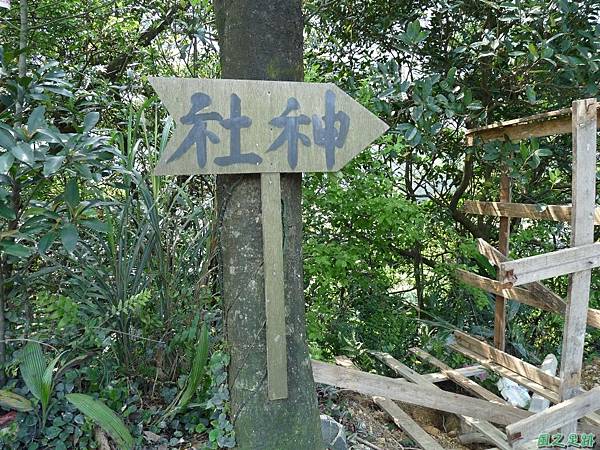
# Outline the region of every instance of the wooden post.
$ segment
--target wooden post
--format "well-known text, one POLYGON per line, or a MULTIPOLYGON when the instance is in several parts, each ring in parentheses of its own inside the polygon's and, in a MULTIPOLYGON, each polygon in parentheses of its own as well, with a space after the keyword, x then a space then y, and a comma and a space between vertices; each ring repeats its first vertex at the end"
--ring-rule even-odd
MULTIPOLYGON (((494 335, 494 341, 495 347, 501 350, 505 351, 506 317, 506 299, 500 295, 496 295, 494 335)), ((501 217, 499 231, 499 250, 503 255, 508 256, 509 250, 510 226, 510 217, 501 217)), ((511 181, 508 172, 508 168, 505 166, 502 171, 500 185, 500 202, 511 202, 511 181)))
MULTIPOLYGON (((596 151, 597 107, 595 99, 586 99, 572 102, 572 147, 573 151, 572 202, 572 228, 571 247, 593 243, 594 219, 596 183, 596 151)), ((560 376, 561 380, 560 391, 560 399, 564 401, 576 396, 580 383, 591 276, 591 270, 584 270, 570 275, 564 327, 560 376)), ((564 426, 560 431, 565 435, 576 432, 577 426, 575 421, 564 426)))
POLYGON ((262 173, 261 179, 262 228, 265 287, 266 332, 267 354, 267 370, 268 396, 270 400, 286 399, 288 395, 287 376, 287 345, 285 321, 284 283, 283 272, 283 240, 280 177, 279 173, 262 173))

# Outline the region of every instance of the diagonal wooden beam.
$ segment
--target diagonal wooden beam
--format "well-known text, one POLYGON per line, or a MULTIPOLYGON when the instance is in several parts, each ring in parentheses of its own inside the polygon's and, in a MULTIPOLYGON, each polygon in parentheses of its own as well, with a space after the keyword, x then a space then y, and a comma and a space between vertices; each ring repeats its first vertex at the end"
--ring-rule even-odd
MULTIPOLYGON (((564 313, 566 306, 566 301, 551 290, 538 281, 521 286, 543 299, 551 307, 553 311, 564 313)), ((478 248, 481 254, 487 258, 491 264, 498 266, 502 263, 511 260, 503 255, 496 249, 483 239, 478 239, 478 248)), ((589 325, 600 329, 600 310, 594 309, 589 309, 587 321, 589 325)))
POLYGON ((312 364, 315 383, 321 383, 355 391, 370 396, 379 396, 407 403, 461 415, 465 415, 503 425, 508 425, 531 415, 531 413, 509 406, 494 404, 487 401, 444 391, 437 388, 409 382, 404 380, 390 378, 378 375, 345 368, 313 360, 312 364))
POLYGON ((558 391, 560 384, 560 379, 554 376, 547 374, 537 367, 522 360, 497 349, 465 333, 459 331, 455 331, 454 336, 457 342, 464 347, 468 348, 482 356, 519 374, 554 391, 558 391))
POLYGON ((521 285, 553 277, 589 270, 596 267, 600 267, 600 243, 590 243, 588 244, 579 244, 575 247, 567 248, 552 252, 504 262, 499 264, 500 277, 500 281, 504 283, 509 287, 521 285))
POLYGON ((568 424, 573 423, 587 414, 593 412, 600 404, 600 386, 596 388, 565 401, 527 418, 507 426, 506 429, 509 441, 514 444, 527 441, 533 439, 543 432, 549 432, 568 424))
MULTIPOLYGON (((456 269, 456 275, 457 279, 473 287, 479 288, 491 293, 500 294, 506 298, 544 310, 556 313, 564 316, 566 307, 566 302, 547 288, 539 289, 534 286, 532 287, 535 283, 527 284, 520 287, 507 288, 503 283, 460 269, 456 269)), ((600 310, 592 309, 588 309, 587 325, 600 329, 600 310)))

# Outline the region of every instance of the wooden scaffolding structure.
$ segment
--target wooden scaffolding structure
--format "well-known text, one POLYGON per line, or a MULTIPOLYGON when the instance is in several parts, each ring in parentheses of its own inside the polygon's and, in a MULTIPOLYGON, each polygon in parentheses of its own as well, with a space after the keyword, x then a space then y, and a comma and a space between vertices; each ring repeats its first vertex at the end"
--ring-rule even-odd
MULTIPOLYGON (((549 205, 542 212, 533 204, 512 203, 510 177, 506 169, 502 170, 499 202, 466 201, 463 207, 465 213, 500 217, 499 249, 480 239, 478 249, 498 270, 498 279, 494 280, 462 270, 457 271, 456 277, 465 283, 496 295, 494 346, 457 330, 449 347, 477 362, 480 366, 457 371, 420 349, 411 349, 416 356, 439 369, 441 373, 425 375, 419 374, 387 354, 372 352, 374 356, 392 369, 401 379, 390 378, 361 372, 351 367, 342 367, 313 361, 313 371, 316 382, 328 384, 374 396, 375 402, 393 418, 394 422, 426 450, 443 448, 435 442, 395 404, 393 400, 427 407, 456 414, 488 442, 503 450, 536 448, 539 434, 560 431, 565 437, 578 432, 592 433, 600 439, 600 387, 585 392, 580 386, 586 325, 600 329, 600 310, 589 309, 591 269, 600 266, 600 243, 594 243, 594 225, 600 225, 600 210, 596 206, 596 139, 599 109, 595 98, 573 101, 572 107, 470 130, 466 133, 468 145, 495 140, 517 140, 569 133, 573 134, 572 205, 549 205), (565 318, 559 376, 555 375, 557 361, 551 354, 539 368, 505 352, 506 313, 504 302, 509 299, 561 315, 565 318), (511 218, 521 218, 570 222, 572 228, 571 247, 550 253, 514 260, 508 257, 511 218), (533 392, 534 396, 528 411, 516 408, 468 378, 482 367, 510 379, 533 392), (542 284, 541 280, 569 273, 568 297, 566 301, 542 284), (475 397, 445 392, 434 384, 442 379, 450 379, 475 397)), ((580 444, 571 446, 565 448, 581 448, 580 444)))

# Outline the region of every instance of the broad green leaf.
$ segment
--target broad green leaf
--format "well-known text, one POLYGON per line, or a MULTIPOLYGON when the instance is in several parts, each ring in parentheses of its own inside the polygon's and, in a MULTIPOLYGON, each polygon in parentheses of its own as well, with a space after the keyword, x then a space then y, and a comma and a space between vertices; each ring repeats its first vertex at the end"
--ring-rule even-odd
POLYGON ((74 208, 79 205, 80 199, 79 189, 76 178, 72 178, 68 180, 68 181, 65 187, 64 197, 66 204, 72 208, 74 208))
POLYGON ((69 252, 74 251, 76 247, 79 240, 79 235, 77 229, 74 224, 70 223, 62 228, 60 233, 62 242, 65 249, 69 252))
POLYGON ((0 172, 1 174, 5 174, 9 171, 13 164, 15 158, 14 157, 12 153, 8 152, 0 156, 0 172))
POLYGON ((102 402, 84 394, 75 393, 66 395, 67 400, 73 404, 76 408, 93 421, 115 441, 121 450, 131 450, 134 446, 134 440, 124 423, 116 414, 102 402))
POLYGON ((44 162, 43 173, 44 176, 47 177, 57 172, 60 168, 66 156, 48 156, 44 162))
POLYGON ((22 359, 20 366, 21 374, 26 385, 34 397, 41 401, 43 394, 43 389, 42 385, 43 381, 43 376, 46 369, 46 361, 40 344, 36 342, 30 342, 24 347, 22 359))
POLYGON ((0 217, 1 217, 8 220, 13 220, 17 217, 13 209, 7 206, 6 204, 0 203, 0 217))
POLYGON ((95 231, 97 231, 101 233, 107 233, 111 230, 110 229, 109 225, 97 219, 90 219, 86 220, 81 220, 80 223, 86 227, 95 231))
POLYGON ((551 149, 545 148, 541 148, 536 151, 536 154, 541 157, 547 156, 551 156, 553 153, 551 149))
POLYGON ((100 116, 98 112, 90 112, 85 116, 84 121, 83 128, 83 132, 86 133, 92 130, 99 120, 100 116))
POLYGON ((34 155, 33 151, 31 147, 28 143, 22 142, 11 148, 11 151, 15 158, 19 160, 28 164, 32 164, 34 161, 34 155))
POLYGON ((9 150, 14 146, 16 145, 16 141, 10 132, 2 128, 0 128, 0 147, 4 147, 5 149, 9 150))
POLYGON ((2 243, 2 250, 7 254, 17 257, 22 258, 30 256, 31 252, 30 248, 20 244, 16 243, 2 243))
POLYGON ((38 245, 38 250, 40 254, 45 254, 52 244, 56 239, 58 234, 55 232, 49 232, 39 240, 38 245))
POLYGON ((17 411, 22 412, 28 412, 33 410, 33 406, 29 400, 19 395, 4 389, 0 389, 0 404, 3 408, 17 411))
POLYGON ((39 129, 46 122, 44 121, 45 107, 43 106, 37 106, 32 112, 28 119, 27 124, 27 128, 30 135, 39 129))

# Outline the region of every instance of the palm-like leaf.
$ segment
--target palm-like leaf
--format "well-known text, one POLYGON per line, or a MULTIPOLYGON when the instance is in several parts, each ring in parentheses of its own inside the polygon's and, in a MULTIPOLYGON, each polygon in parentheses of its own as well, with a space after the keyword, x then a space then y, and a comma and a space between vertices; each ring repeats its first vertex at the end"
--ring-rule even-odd
POLYGON ((2 389, 0 392, 0 406, 9 409, 21 412, 30 412, 33 408, 31 402, 27 399, 19 395, 14 393, 7 390, 2 389))
POLYGON ((122 420, 107 406, 102 402, 84 394, 74 393, 66 395, 67 400, 70 402, 85 415, 93 421, 109 435, 116 442, 120 449, 125 450, 133 449, 134 445, 134 440, 132 436, 122 420))

